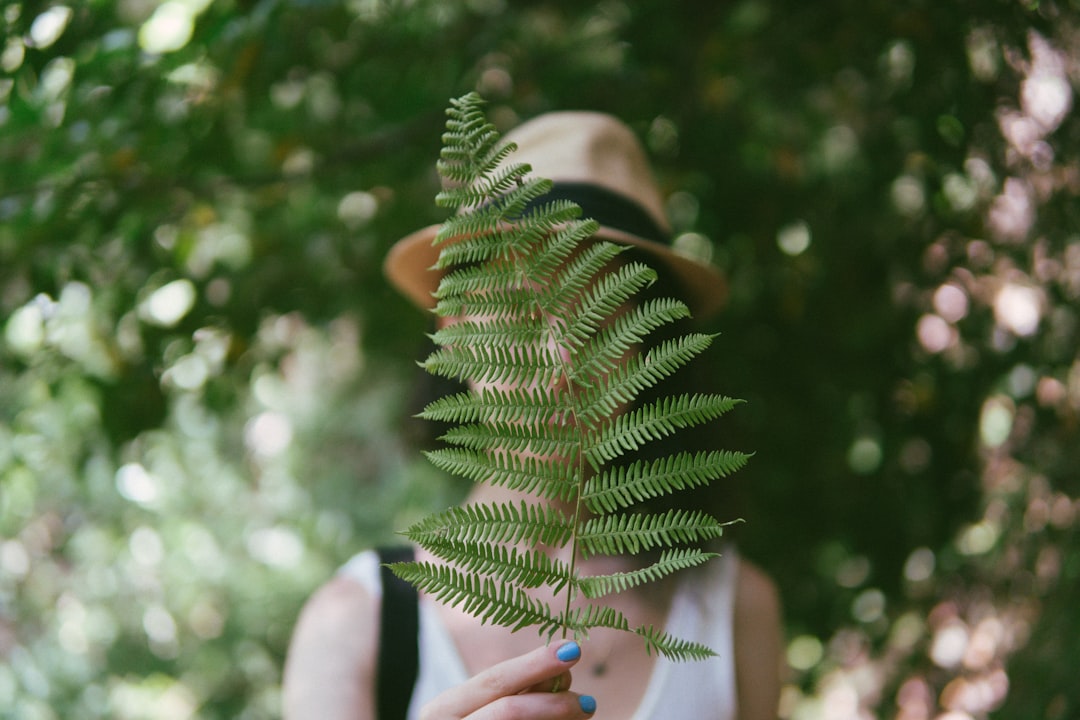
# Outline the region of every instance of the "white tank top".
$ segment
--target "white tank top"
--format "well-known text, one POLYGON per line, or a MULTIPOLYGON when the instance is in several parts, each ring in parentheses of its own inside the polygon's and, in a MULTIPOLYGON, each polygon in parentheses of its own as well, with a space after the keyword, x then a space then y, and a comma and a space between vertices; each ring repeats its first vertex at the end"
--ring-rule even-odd
MULTIPOLYGON (((660 656, 656 661, 644 697, 630 720, 667 720, 684 717, 700 720, 734 720, 736 712, 735 677, 732 629, 733 603, 738 561, 735 549, 728 547, 721 556, 698 570, 683 572, 673 599, 665 629, 673 636, 703 643, 718 654, 705 661, 672 662, 660 656)), ((419 671, 408 714, 409 720, 417 720, 421 706, 438 694, 467 680, 465 666, 431 598, 422 595, 419 605, 419 671)), ((338 572, 359 583, 375 596, 382 595, 378 556, 372 551, 364 551, 350 559, 338 572)))

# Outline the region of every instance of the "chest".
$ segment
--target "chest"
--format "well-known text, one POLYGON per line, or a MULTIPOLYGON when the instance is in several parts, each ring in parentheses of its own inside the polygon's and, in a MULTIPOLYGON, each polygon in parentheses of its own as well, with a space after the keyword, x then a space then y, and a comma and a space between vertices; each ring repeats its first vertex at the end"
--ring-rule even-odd
MULTIPOLYGON (((581 640, 582 658, 572 670, 573 681, 572 688, 575 692, 592 695, 598 699, 598 708, 593 720, 627 720, 632 717, 644 698, 656 665, 656 656, 646 653, 644 642, 635 634, 604 628, 596 628, 591 631, 588 639, 581 640)), ((444 624, 460 656, 468 674, 473 675, 497 663, 535 649, 544 639, 528 628, 516 632, 500 627, 482 624, 467 614, 444 606, 439 609, 444 624)), ((629 594, 608 597, 608 602, 628 618, 632 626, 645 625, 664 627, 669 604, 669 593, 663 591, 659 596, 645 597, 629 594)), ((551 641, 557 642, 562 638, 557 635, 551 641)))

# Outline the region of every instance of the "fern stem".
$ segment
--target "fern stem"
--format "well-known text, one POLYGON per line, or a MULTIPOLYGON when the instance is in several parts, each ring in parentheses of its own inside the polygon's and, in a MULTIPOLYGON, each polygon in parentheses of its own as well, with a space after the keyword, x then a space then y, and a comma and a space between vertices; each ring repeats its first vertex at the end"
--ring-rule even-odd
MULTIPOLYGON (((577 589, 573 579, 577 576, 578 538, 582 513, 584 509, 585 458, 580 425, 582 414, 581 404, 574 387, 572 368, 566 356, 562 351, 562 344, 556 335, 555 328, 561 326, 557 324, 545 323, 548 327, 541 340, 549 347, 554 346, 554 359, 558 369, 555 379, 564 381, 570 409, 570 427, 575 429, 576 447, 572 460, 577 466, 576 474, 577 486, 574 496, 574 509, 570 516, 571 535, 569 543, 570 554, 566 564, 567 570, 566 596, 562 618, 567 619, 571 617, 571 611, 577 589)), ((541 317, 548 318, 552 317, 550 310, 544 307, 538 293, 532 296, 532 304, 536 313, 541 317)), ((524 281, 530 282, 523 258, 515 251, 512 251, 514 265, 518 268, 524 281)), ((561 639, 566 639, 569 633, 569 623, 563 622, 561 628, 561 639)))

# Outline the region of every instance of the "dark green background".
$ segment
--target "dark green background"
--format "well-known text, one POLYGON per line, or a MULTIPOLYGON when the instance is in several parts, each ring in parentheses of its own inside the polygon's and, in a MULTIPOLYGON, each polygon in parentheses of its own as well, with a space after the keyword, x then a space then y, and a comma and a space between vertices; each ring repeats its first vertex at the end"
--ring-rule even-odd
POLYGON ((723 391, 750 401, 721 423, 722 444, 757 453, 733 480, 736 541, 780 583, 791 650, 784 716, 827 719, 851 702, 877 717, 916 717, 913 708, 1007 718, 1074 718, 1079 712, 1077 619, 1080 372, 1076 307, 1080 297, 1080 124, 1070 110, 1080 74, 1080 9, 1075 0, 630 2, 240 1, 174 3, 193 31, 168 52, 148 52, 155 2, 96 0, 79 3, 3 3, 0 67, 0 684, 0 718, 257 718, 277 716, 280 667, 293 619, 305 596, 345 558, 455 494, 400 438, 425 320, 384 284, 379 261, 397 237, 443 217, 433 204, 443 111, 450 98, 479 89, 500 129, 549 109, 608 110, 628 122, 650 148, 677 232, 703 235, 731 283, 712 362, 723 391), (194 292, 175 319, 154 310, 164 287, 194 292), (946 283, 968 302, 956 315, 934 298, 946 283), (927 348, 917 330, 939 328, 951 337, 947 348, 927 348), (1036 327, 1010 325, 1008 308, 1037 310, 1036 327))

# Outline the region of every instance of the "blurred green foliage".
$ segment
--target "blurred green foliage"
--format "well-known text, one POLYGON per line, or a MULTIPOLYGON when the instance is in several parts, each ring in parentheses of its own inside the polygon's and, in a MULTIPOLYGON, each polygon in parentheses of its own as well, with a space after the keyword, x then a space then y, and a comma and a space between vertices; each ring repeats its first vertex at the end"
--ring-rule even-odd
POLYGON ((724 445, 756 451, 755 461, 735 481, 738 543, 780 582, 790 629, 784 718, 1070 718, 1079 715, 1080 617, 1071 606, 1080 585, 1080 325, 1080 122, 1071 111, 1080 75, 1080 5, 1076 0, 931 2, 750 0, 716 3, 447 0, 103 0, 5 3, 0 8, 0 714, 0 718, 274 718, 282 657, 302 599, 345 558, 455 495, 401 439, 425 320, 382 282, 379 260, 397 237, 440 218, 432 202, 443 109, 449 97, 479 89, 502 128, 547 109, 588 108, 619 114, 646 140, 665 188, 679 242, 710 248, 732 285, 713 362, 724 390, 751 402, 724 428, 724 445))

